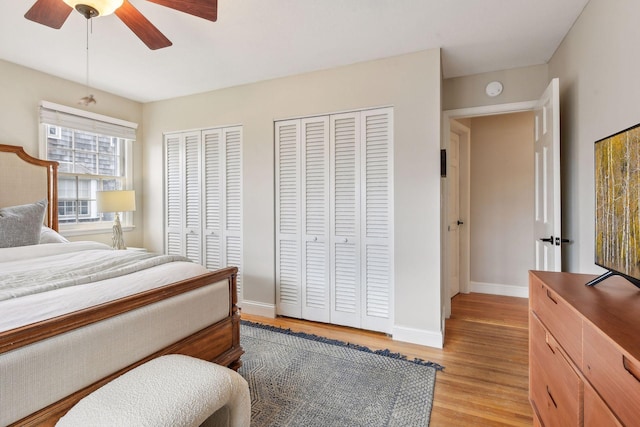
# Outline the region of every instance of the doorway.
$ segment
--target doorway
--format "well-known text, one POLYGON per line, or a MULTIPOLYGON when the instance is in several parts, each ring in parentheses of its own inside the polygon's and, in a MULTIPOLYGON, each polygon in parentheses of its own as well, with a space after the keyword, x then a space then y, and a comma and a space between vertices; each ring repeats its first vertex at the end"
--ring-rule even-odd
MULTIPOLYGON (((524 179, 533 186, 534 179, 533 167, 525 171, 509 158, 509 135, 500 137, 501 128, 513 129, 514 124, 502 125, 502 120, 510 120, 518 113, 526 113, 520 125, 527 122, 525 132, 532 137, 526 148, 533 157, 534 120, 532 111, 537 102, 520 103, 447 111, 443 112, 443 135, 447 135, 447 184, 443 193, 446 213, 442 231, 444 251, 443 268, 445 274, 443 294, 444 317, 449 318, 451 311, 451 300, 458 288, 461 293, 477 292, 522 297, 527 297, 526 270, 533 268, 534 253, 529 243, 533 237, 533 210, 529 204, 522 206, 522 190, 527 192, 526 198, 533 203, 533 187, 518 190, 513 174, 525 174, 524 179), (525 272, 523 278, 514 279, 512 272, 517 269, 525 272), (530 217, 518 219, 516 212, 526 212, 530 217), (458 170, 457 178, 451 179, 448 172, 458 170), (519 259, 520 267, 513 266, 514 258, 519 259), (474 147, 474 126, 478 137, 474 147), (451 168, 450 160, 457 162, 457 167, 451 168), (451 149, 451 144, 457 145, 459 150, 451 149), (456 204, 459 211, 456 215, 456 204)), ((527 165, 532 166, 532 159, 527 165)))

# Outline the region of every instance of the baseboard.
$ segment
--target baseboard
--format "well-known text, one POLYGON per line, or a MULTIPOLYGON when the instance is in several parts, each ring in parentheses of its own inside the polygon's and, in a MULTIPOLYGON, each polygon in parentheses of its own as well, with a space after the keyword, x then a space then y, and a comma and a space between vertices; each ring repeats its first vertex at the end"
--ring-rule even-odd
MULTIPOLYGON (((392 334, 393 340, 417 344, 437 348, 443 348, 443 342, 444 339, 442 331, 430 331, 418 329, 399 326, 394 326, 392 334)), ((260 302, 244 300, 239 304, 242 313, 271 318, 276 318, 276 309, 275 305, 267 304, 260 302)))
POLYGON ((524 298, 528 298, 528 293, 529 289, 525 286, 519 286, 500 284, 478 282, 470 281, 470 292, 482 293, 496 295, 508 296, 524 298))
POLYGON ((248 314, 270 318, 276 318, 276 309, 275 305, 262 303, 262 302, 244 300, 237 305, 241 308, 241 312, 248 314))
POLYGON ((431 331, 399 326, 394 326, 392 336, 393 340, 411 343, 442 349, 444 338, 442 331, 431 331))

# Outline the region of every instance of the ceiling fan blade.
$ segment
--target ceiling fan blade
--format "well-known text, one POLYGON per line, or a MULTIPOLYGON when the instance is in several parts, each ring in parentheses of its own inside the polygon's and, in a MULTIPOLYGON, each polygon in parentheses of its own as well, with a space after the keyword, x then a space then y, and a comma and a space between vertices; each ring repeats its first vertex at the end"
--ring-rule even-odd
POLYGON ((151 49, 154 50, 164 48, 172 45, 172 42, 167 38, 145 17, 127 0, 125 0, 122 6, 115 11, 115 13, 122 21, 126 25, 151 49))
POLYGON ((35 4, 30 8, 24 16, 27 19, 55 29, 60 29, 73 9, 61 0, 37 0, 35 4))
POLYGON ((215 22, 217 19, 217 0, 148 0, 148 1, 192 15, 215 22))

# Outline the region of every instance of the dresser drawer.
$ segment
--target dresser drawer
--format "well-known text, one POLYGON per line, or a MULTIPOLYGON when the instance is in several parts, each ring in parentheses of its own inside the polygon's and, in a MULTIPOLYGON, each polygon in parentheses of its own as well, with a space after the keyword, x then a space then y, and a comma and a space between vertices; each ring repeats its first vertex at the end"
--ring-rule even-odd
POLYGON ((575 312, 572 308, 551 289, 536 278, 533 278, 530 285, 530 302, 531 308, 559 343, 567 354, 580 369, 582 368, 582 320, 579 314, 575 312))
POLYGON ((584 427, 623 427, 605 403, 591 387, 587 382, 584 386, 584 427))
POLYGON ((536 406, 532 399, 531 404, 533 412, 533 427, 544 427, 540 419, 540 415, 539 414, 536 406))
POLYGON ((640 362, 622 350, 613 342, 592 325, 585 322, 584 333, 584 375, 598 392, 605 402, 618 417, 624 425, 637 425, 639 420, 640 390, 640 362))
POLYGON ((546 426, 581 426, 583 418, 582 413, 583 382, 563 353, 558 342, 554 338, 545 328, 533 313, 530 313, 530 364, 531 368, 530 379, 531 399, 542 422, 546 426))

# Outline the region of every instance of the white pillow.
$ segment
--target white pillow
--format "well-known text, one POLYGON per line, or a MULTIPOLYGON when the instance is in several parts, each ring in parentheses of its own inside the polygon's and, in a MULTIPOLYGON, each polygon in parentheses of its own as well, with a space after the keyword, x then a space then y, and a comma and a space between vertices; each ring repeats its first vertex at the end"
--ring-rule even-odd
POLYGON ((41 229, 40 240, 39 244, 60 243, 68 243, 69 241, 64 237, 58 233, 54 230, 48 227, 43 225, 41 229))
POLYGON ((47 200, 43 199, 35 203, 2 208, 0 210, 0 247, 12 247, 34 245, 40 243, 40 236, 46 210, 47 200))

